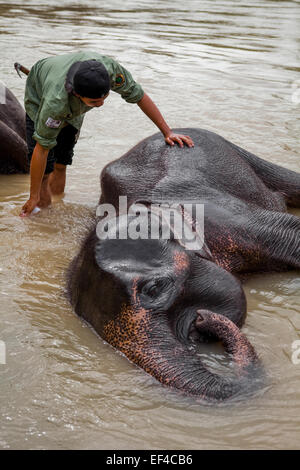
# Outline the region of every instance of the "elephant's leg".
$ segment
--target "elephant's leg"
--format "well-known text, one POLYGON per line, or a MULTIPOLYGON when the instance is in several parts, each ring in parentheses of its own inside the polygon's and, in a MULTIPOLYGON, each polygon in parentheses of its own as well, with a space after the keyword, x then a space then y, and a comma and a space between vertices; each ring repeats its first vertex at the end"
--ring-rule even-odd
POLYGON ((251 153, 239 147, 234 145, 243 159, 247 161, 255 172, 263 181, 267 187, 274 191, 282 194, 285 198, 287 205, 294 207, 300 207, 300 174, 262 159, 251 153))
POLYGON ((245 228, 258 245, 259 253, 263 263, 270 269, 279 268, 286 268, 291 267, 299 269, 300 267, 300 218, 290 214, 263 210, 261 211, 256 211, 249 220, 245 228))

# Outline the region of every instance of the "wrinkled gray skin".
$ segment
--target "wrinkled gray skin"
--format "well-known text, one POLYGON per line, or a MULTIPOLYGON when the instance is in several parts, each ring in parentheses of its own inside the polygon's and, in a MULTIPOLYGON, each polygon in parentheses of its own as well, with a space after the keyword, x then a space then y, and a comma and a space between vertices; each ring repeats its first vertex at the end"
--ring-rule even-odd
POLYGON ((10 90, 6 88, 5 91, 5 103, 0 103, 0 140, 1 144, 0 149, 0 174, 25 173, 29 171, 27 156, 27 150, 25 126, 25 112, 17 99, 10 90))
MULTIPOLYGON (((201 129, 180 129, 175 132, 190 135, 195 143, 194 148, 168 147, 159 133, 144 140, 122 157, 106 166, 101 175, 102 192, 100 202, 113 204, 117 210, 119 195, 128 195, 128 205, 140 201, 148 205, 162 201, 166 203, 191 201, 204 204, 205 220, 205 244, 200 250, 188 251, 173 237, 168 240, 98 240, 94 226, 70 267, 68 288, 70 300, 76 313, 88 321, 105 340, 162 383, 189 395, 211 401, 221 401, 236 396, 255 387, 259 381, 262 369, 254 349, 240 330, 246 315, 246 301, 240 278, 243 273, 300 268, 300 219, 286 212, 287 205, 300 207, 300 175, 265 161, 211 132, 201 129), (236 369, 236 377, 213 373, 190 348, 196 341, 220 340, 232 359, 236 369)), ((120 213, 118 220, 121 226, 135 219, 133 215, 128 222, 120 213)))

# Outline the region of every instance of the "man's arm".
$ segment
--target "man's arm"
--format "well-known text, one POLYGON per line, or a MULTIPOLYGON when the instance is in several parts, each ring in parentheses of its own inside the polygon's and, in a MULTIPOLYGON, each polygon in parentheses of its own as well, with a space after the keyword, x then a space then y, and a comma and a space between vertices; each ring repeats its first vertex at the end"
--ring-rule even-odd
POLYGON ((30 195, 29 199, 22 208, 21 216, 28 216, 33 210, 37 205, 40 199, 40 194, 42 182, 46 166, 49 149, 44 148, 37 142, 34 149, 31 161, 30 170, 30 182, 31 180, 30 189, 30 195))
POLYGON ((173 133, 165 121, 159 110, 155 104, 145 92, 142 98, 137 104, 141 109, 154 123, 160 130, 163 134, 166 142, 172 146, 177 142, 181 148, 185 143, 189 148, 194 146, 193 140, 189 136, 178 134, 173 133))

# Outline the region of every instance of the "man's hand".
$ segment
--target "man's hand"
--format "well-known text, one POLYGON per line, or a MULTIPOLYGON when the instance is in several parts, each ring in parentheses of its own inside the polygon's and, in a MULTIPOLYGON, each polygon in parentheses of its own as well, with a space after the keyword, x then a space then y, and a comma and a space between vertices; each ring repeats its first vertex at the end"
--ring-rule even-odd
POLYGON ((174 147, 175 143, 178 143, 181 148, 184 147, 184 142, 189 148, 194 147, 194 144, 192 139, 188 136, 180 134, 176 134, 172 132, 171 133, 165 136, 165 142, 174 147))
POLYGON ((25 217, 30 215, 37 205, 39 200, 40 199, 36 198, 30 197, 28 201, 23 205, 22 210, 20 214, 21 217, 25 217))
MULTIPOLYGON (((37 205, 40 199, 41 189, 42 183, 45 178, 44 176, 47 160, 49 150, 43 147, 37 142, 34 149, 31 161, 30 170, 30 178, 31 182, 30 187, 30 196, 28 200, 22 208, 20 215, 22 217, 29 216, 37 205)), ((48 184, 48 174, 45 182, 48 184)))

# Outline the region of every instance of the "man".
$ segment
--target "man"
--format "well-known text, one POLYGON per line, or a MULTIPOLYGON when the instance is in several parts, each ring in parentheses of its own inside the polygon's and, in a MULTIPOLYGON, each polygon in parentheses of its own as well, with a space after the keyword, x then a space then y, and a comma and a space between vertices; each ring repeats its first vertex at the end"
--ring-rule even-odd
POLYGON ((30 163, 30 196, 22 209, 21 216, 29 216, 37 206, 43 208, 51 204, 51 194, 55 195, 62 194, 64 190, 66 177, 66 165, 72 164, 73 152, 85 113, 95 107, 101 107, 109 94, 110 90, 117 92, 129 103, 137 103, 141 110, 153 121, 163 134, 167 144, 172 145, 178 143, 182 148, 185 144, 192 148, 193 142, 189 136, 174 134, 167 124, 156 106, 139 84, 134 81, 130 73, 115 60, 91 51, 82 51, 74 53, 46 58, 39 61, 32 67, 26 83, 25 98, 27 142, 28 148, 28 156, 30 163))

